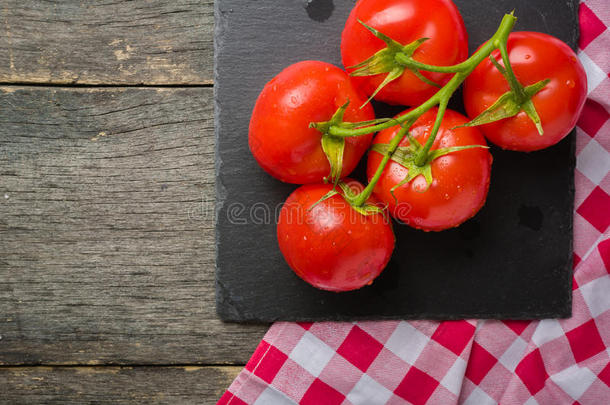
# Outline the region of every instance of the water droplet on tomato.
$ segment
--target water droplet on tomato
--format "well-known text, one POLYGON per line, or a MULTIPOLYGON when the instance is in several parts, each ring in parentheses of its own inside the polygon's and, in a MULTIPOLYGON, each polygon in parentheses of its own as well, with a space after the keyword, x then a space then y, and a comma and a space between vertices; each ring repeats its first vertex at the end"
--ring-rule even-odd
POLYGON ((444 196, 445 199, 448 200, 450 199, 449 193, 448 195, 447 192, 444 196))
MULTIPOLYGON (((527 54, 524 56, 524 60, 525 59, 527 60, 531 58, 531 55, 527 54)), ((511 64, 512 66, 512 63, 511 64)))
POLYGON ((572 80, 568 80, 567 79, 566 84, 569 88, 574 88, 575 86, 575 82, 572 80))

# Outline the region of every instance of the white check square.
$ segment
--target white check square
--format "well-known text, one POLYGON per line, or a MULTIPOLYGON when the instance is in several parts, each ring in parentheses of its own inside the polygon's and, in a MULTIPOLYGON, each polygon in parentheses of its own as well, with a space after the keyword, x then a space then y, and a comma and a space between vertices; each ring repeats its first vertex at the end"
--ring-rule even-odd
POLYGON ((527 347, 527 343, 518 336, 514 341, 498 360, 503 365, 512 373, 523 358, 524 353, 527 347))
POLYGON ((254 403, 253 405, 295 405, 296 403, 290 399, 280 392, 268 386, 261 394, 254 403))
POLYGON ((383 405, 389 400, 393 393, 387 389, 366 374, 364 374, 352 389, 347 396, 347 400, 351 402, 354 405, 383 405))
POLYGON ((563 390, 575 400, 578 400, 586 390, 590 387, 597 377, 592 371, 584 367, 582 368, 575 364, 550 377, 553 382, 554 382, 563 390))
POLYGON ((463 404, 464 405, 497 405, 496 401, 492 398, 486 393, 482 390, 480 388, 476 387, 463 404))
POLYGON ((448 371, 441 381, 441 384, 451 392, 457 396, 460 393, 467 365, 466 361, 459 357, 448 371))
POLYGON ((610 275, 607 275, 592 281, 580 287, 579 289, 582 294, 593 317, 596 317, 610 309, 610 275))
POLYGON ((306 332, 301 339, 298 344, 294 347, 289 356, 294 361, 314 376, 318 377, 324 368, 332 358, 335 352, 326 344, 309 332, 306 332))
POLYGON ((606 74, 593 62, 585 52, 579 52, 578 56, 585 70, 587 76, 588 88, 588 95, 606 78, 606 74))
POLYGON ((551 341, 564 335, 565 333, 558 320, 546 319, 541 321, 540 321, 532 337, 532 341, 539 347, 546 343, 551 341))
POLYGON ((592 139, 577 156, 577 169, 587 177, 592 182, 599 185, 600 183, 610 171, 610 153, 594 139, 592 139))
POLYGON ((413 365, 423 350, 430 340, 428 337, 408 323, 401 321, 386 343, 385 346, 400 358, 410 364, 413 365))

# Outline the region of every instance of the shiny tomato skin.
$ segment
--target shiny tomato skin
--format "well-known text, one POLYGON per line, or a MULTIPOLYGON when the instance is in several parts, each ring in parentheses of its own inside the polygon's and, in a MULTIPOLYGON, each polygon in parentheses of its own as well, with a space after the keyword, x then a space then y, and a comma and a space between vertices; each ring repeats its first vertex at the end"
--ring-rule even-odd
MULTIPOLYGON (((451 153, 434 160, 431 165, 433 182, 426 191, 426 181, 421 175, 394 190, 395 200, 390 190, 407 176, 408 169, 396 162, 390 161, 382 173, 381 177, 374 190, 374 195, 387 205, 390 215, 408 225, 426 231, 439 231, 458 226, 475 215, 484 204, 487 196, 491 173, 492 157, 487 148, 474 148, 451 153)), ((486 145, 485 139, 478 129, 465 127, 456 129, 450 129, 468 122, 467 118, 453 110, 447 110, 436 138, 431 149, 470 145, 486 145)), ((435 120, 437 109, 435 108, 422 115, 411 128, 412 135, 423 145, 428 138, 435 120)), ((383 157, 378 152, 372 151, 368 154, 367 171, 368 178, 371 179, 383 157)), ((372 143, 389 143, 398 130, 398 127, 392 127, 379 133, 372 143)), ((399 146, 408 146, 409 142, 406 137, 399 146)))
MULTIPOLYGON (((341 37, 341 51, 343 64, 350 73, 353 69, 348 68, 365 60, 386 46, 385 43, 376 37, 357 21, 360 20, 400 43, 405 45, 424 37, 430 38, 415 51, 413 58, 419 62, 435 65, 451 65, 464 61, 468 55, 467 33, 460 13, 451 0, 360 0, 351 11, 341 37)), ((439 89, 424 82, 406 69, 402 76, 387 85, 376 95, 375 99, 391 104, 413 106, 421 104, 439 89)), ((371 95, 384 79, 385 73, 373 76, 352 78, 367 95, 371 95)), ((424 76, 440 85, 444 84, 451 78, 449 74, 422 72, 424 76)))
MULTIPOLYGON (((277 235, 280 249, 286 261, 296 274, 311 285, 320 289, 337 292, 355 290, 371 283, 380 274, 387 264, 393 251, 395 240, 390 219, 381 214, 365 216, 352 209, 341 195, 336 195, 310 208, 333 188, 329 184, 308 184, 298 188, 289 196, 280 212, 277 229, 277 235)), ((363 187, 359 182, 349 181, 351 188, 362 191, 363 187)), ((369 203, 375 203, 376 199, 370 198, 369 203)))
MULTIPOLYGON (((374 119, 374 113, 370 104, 360 110, 359 106, 367 99, 355 87, 346 73, 340 69, 328 63, 316 61, 303 61, 289 66, 267 83, 257 99, 251 118, 249 129, 249 147, 260 166, 270 174, 283 182, 301 184, 320 182, 330 173, 330 165, 321 147, 321 134, 316 128, 308 128, 311 122, 329 121, 338 108, 348 100, 350 104, 345 113, 344 120, 354 122, 374 119)), ((370 144, 373 135, 346 138, 342 176, 348 175, 356 166, 370 144)))
MULTIPOLYGON (((509 58, 517 79, 524 87, 548 78, 551 82, 531 99, 540 117, 544 133, 540 135, 535 126, 526 114, 522 112, 515 116, 481 126, 481 129, 488 140, 504 149, 519 151, 534 151, 546 148, 559 142, 573 129, 583 108, 587 92, 587 81, 585 72, 575 53, 564 43, 558 39, 546 34, 534 32, 514 32, 509 35, 508 44, 509 58)), ((495 102, 499 97, 510 89, 507 82, 487 58, 480 64, 466 80, 464 86, 464 104, 469 117, 474 118, 495 102)), ((491 53, 503 65, 499 51, 491 53)))

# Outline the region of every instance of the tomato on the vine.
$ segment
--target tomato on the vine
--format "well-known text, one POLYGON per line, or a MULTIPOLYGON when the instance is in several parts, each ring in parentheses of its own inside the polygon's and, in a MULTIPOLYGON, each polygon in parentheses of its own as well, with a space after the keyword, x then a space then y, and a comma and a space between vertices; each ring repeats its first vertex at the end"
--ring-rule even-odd
POLYGON ((467 60, 467 36, 461 16, 451 0, 359 0, 353 9, 343 30, 341 48, 343 63, 351 74, 327 63, 315 61, 300 62, 286 68, 266 85, 256 101, 249 128, 249 146, 258 163, 270 174, 285 182, 303 184, 290 195, 281 209, 277 226, 279 248, 289 266, 298 276, 316 288, 337 292, 354 290, 372 283, 389 261, 396 243, 389 215, 412 227, 426 231, 440 231, 458 226, 475 215, 484 206, 489 189, 492 161, 483 133, 493 142, 504 148, 527 151, 541 149, 560 141, 575 124, 586 97, 586 79, 584 70, 573 52, 562 42, 545 34, 526 32, 509 34, 516 20, 512 13, 504 16, 496 33, 467 60), (404 112, 395 119, 376 119, 366 96, 392 104, 421 105, 404 112), (369 152, 367 165, 368 187, 349 179, 340 181, 353 170, 370 144, 374 131, 379 131, 369 152), (446 108, 450 98, 465 79, 464 99, 466 109, 473 120, 446 108), (499 55, 511 61, 504 66, 499 55))
MULTIPOLYGON (((364 215, 349 205, 341 193, 322 200, 333 188, 330 184, 310 184, 299 187, 289 196, 280 212, 277 229, 277 236, 280 249, 285 259, 294 272, 305 281, 318 288, 336 292, 354 290, 369 284, 383 271, 391 256, 395 242, 391 221, 380 212, 364 215)), ((355 192, 360 192, 364 187, 356 181, 349 181, 348 185, 355 192)), ((378 203, 372 196, 368 201, 372 204, 378 203)))
MULTIPOLYGON (((390 215, 412 227, 428 231, 439 231, 458 226, 475 215, 485 203, 490 181, 492 157, 487 148, 475 147, 469 149, 452 152, 433 160, 429 163, 431 167, 432 182, 428 184, 424 176, 420 174, 407 183, 399 185, 409 174, 409 169, 394 160, 390 160, 374 190, 374 195, 387 205, 390 215)), ((442 148, 461 147, 471 145, 486 145, 485 139, 479 130, 473 127, 454 128, 468 122, 467 118, 453 110, 447 110, 442 121, 439 131, 431 148, 431 152, 442 148)), ((433 108, 416 120, 410 130, 411 135, 418 143, 423 145, 429 137, 439 109, 433 108)), ((370 181, 382 159, 382 155, 373 149, 368 155, 367 172, 370 181)), ((375 137, 373 144, 388 144, 400 128, 395 126, 382 131, 375 137)), ((406 136, 398 147, 405 147, 411 144, 406 136)))
MULTIPOLYGON (((355 87, 346 72, 328 63, 316 61, 304 61, 289 66, 267 83, 257 99, 250 121, 249 132, 249 143, 250 149, 260 166, 271 175, 284 182, 300 184, 321 182, 330 174, 330 165, 321 144, 321 133, 317 129, 308 127, 310 123, 328 121, 339 108, 349 101, 344 117, 344 121, 351 122, 374 120, 374 113, 370 105, 359 108, 366 99, 355 87)), ((372 135, 357 137, 351 137, 345 140, 341 177, 348 175, 355 167, 369 146, 372 135)))
MULTIPOLYGON (((364 61, 385 47, 385 43, 370 32, 359 21, 364 23, 405 46, 423 38, 429 38, 418 47, 412 55, 413 59, 422 63, 443 66, 456 64, 466 59, 468 52, 467 33, 460 13, 451 0, 359 0, 351 11, 341 37, 341 51, 343 64, 349 72, 354 72, 355 68, 350 68, 364 61)), ((412 106, 420 104, 433 95, 439 89, 417 77, 414 72, 406 69, 400 77, 390 82, 375 96, 377 100, 392 104, 412 106)), ((387 74, 377 74, 372 76, 353 77, 354 82, 368 95, 372 95, 385 78, 387 74)), ((419 71, 425 78, 441 86, 451 78, 450 74, 419 71)))
MULTIPOLYGON (((544 132, 541 136, 532 121, 523 110, 512 117, 479 126, 489 141, 505 149, 520 151, 533 151, 546 148, 559 142, 573 129, 585 102, 587 91, 587 83, 585 71, 574 52, 563 42, 556 38, 546 34, 534 32, 514 32, 509 35, 507 45, 510 63, 517 79, 524 87, 549 78, 549 83, 536 94, 531 99, 540 119, 544 132)), ((503 94, 510 90, 508 82, 490 60, 486 58, 472 73, 466 80, 464 86, 464 102, 467 113, 473 119, 488 108, 503 94)), ((504 67, 499 50, 495 50, 491 55, 504 67)))

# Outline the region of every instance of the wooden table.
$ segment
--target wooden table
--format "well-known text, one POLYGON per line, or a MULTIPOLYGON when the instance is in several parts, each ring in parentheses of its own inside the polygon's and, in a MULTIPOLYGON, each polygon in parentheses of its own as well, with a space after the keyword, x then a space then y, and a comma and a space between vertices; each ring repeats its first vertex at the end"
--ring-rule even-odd
POLYGON ((135 1, 64 1, 4 0, 0 7, 0 403, 214 403, 243 366, 266 330, 266 325, 223 324, 216 316, 214 305, 214 235, 213 0, 135 1))

